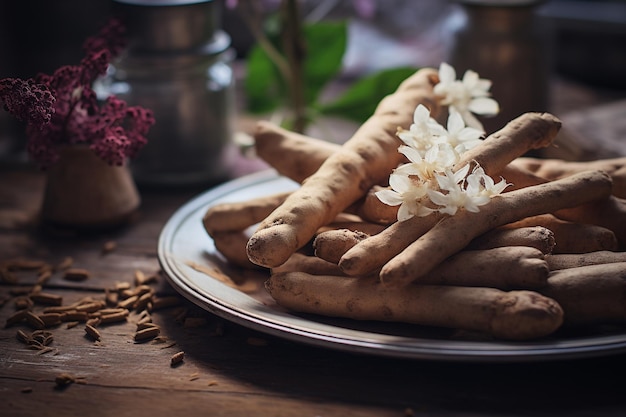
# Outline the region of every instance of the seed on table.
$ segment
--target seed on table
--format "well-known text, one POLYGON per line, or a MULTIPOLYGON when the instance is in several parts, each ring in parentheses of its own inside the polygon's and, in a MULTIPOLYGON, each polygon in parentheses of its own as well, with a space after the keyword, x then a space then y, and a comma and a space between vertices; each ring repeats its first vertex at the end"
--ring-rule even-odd
POLYGON ((171 356, 170 365, 173 366, 174 366, 180 363, 184 360, 184 355, 185 355, 184 351, 180 351, 171 356))
POLYGON ((62 312, 60 317, 61 321, 66 322, 71 322, 75 321, 80 322, 85 322, 87 321, 89 317, 87 312, 81 312, 77 311, 73 310, 75 311, 70 311, 62 312))
POLYGON ((9 284, 14 284, 18 282, 17 278, 6 266, 2 266, 1 268, 0 266, 0 282, 8 283, 9 284))
POLYGON ((102 314, 100 317, 100 323, 102 324, 106 324, 118 322, 126 320, 129 314, 128 310, 124 309, 120 309, 122 310, 117 312, 106 314, 102 314))
POLYGON ((26 319, 26 315, 29 310, 25 309, 20 309, 8 317, 5 323, 5 327, 9 327, 13 325, 21 322, 25 320, 26 319))
POLYGON ((152 303, 152 307, 150 311, 155 311, 161 309, 172 307, 180 305, 181 299, 177 296, 166 296, 164 297, 153 297, 152 303))
POLYGON ((102 247, 102 252, 103 254, 107 254, 113 251, 117 248, 117 244, 115 241, 109 240, 104 243, 102 247))
POLYGON ((119 302, 118 303, 118 307, 129 309, 130 309, 139 298, 139 297, 135 295, 128 298, 119 302))
POLYGON ((133 304, 133 308, 139 311, 145 309, 148 304, 151 300, 152 296, 152 292, 148 292, 140 296, 139 299, 133 304))
POLYGON ((87 303, 76 306, 75 309, 78 311, 83 311, 88 313, 92 313, 97 311, 105 307, 105 303, 102 301, 93 301, 87 303))
POLYGON ((73 258, 68 256, 63 259, 60 263, 56 265, 55 270, 60 271, 62 271, 70 268, 73 264, 73 258))
POLYGON ((112 291, 108 289, 105 289, 105 300, 106 304, 110 306, 116 306, 119 300, 119 294, 116 292, 112 291))
POLYGON ((54 306, 61 306, 63 302, 62 296, 55 294, 48 293, 39 291, 34 293, 30 294, 30 299, 36 303, 54 306))
POLYGON ((27 333, 21 330, 18 330, 16 336, 17 339, 21 342, 27 344, 30 342, 31 338, 27 333))
POLYGON ((83 281, 87 280, 90 276, 90 272, 85 269, 73 268, 66 270, 63 276, 64 279, 71 281, 83 281))
POLYGON ((25 314, 25 318, 27 323, 32 327, 40 330, 45 328, 46 326, 43 320, 38 316, 32 312, 28 310, 25 314))
POLYGON ((150 322, 146 322, 148 323, 137 323, 137 325, 136 330, 138 331, 146 329, 156 328, 160 328, 159 327, 157 324, 150 322))
POLYGON ((62 373, 62 374, 57 375, 55 379, 55 382, 58 387, 64 387, 72 383, 76 382, 76 378, 71 375, 66 373, 62 373))
POLYGON ((86 324, 95 327, 97 326, 102 323, 100 317, 96 317, 92 318, 89 318, 86 322, 86 324))
POLYGON ((100 341, 101 339, 101 335, 100 333, 96 328, 89 324, 86 324, 85 329, 86 334, 90 336, 93 340, 100 341))
POLYGON ((36 283, 39 285, 43 285, 51 278, 52 274, 52 270, 51 268, 47 268, 45 269, 40 271, 38 275, 36 283))
POLYGON ((137 342, 144 341, 154 338, 160 334, 160 328, 158 327, 152 327, 137 331, 134 336, 134 340, 137 342))
POLYGON ((57 325, 61 323, 61 318, 62 314, 60 313, 42 313, 44 314, 39 314, 38 317, 43 321, 46 326, 53 326, 57 325))
POLYGON ((22 258, 15 258, 17 259, 9 260, 6 264, 10 270, 33 270, 41 268, 47 265, 44 261, 22 258))
POLYGON ((23 309, 30 309, 34 304, 33 300, 30 297, 26 296, 19 296, 14 299, 15 307, 20 310, 23 309))

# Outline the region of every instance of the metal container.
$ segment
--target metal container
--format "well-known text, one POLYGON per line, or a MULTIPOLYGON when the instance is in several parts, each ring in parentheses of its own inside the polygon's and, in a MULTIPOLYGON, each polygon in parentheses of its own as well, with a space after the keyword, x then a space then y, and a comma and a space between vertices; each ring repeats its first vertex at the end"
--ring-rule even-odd
POLYGON ((550 39, 540 20, 536 18, 536 7, 544 2, 538 0, 459 0, 466 17, 465 24, 456 32, 449 62, 457 71, 457 76, 461 77, 467 69, 477 71, 481 78, 490 79, 493 83, 491 91, 493 98, 499 102, 501 110, 497 116, 489 118, 480 118, 488 133, 492 133, 523 113, 533 111, 547 111, 549 103, 549 87, 550 63, 549 59, 550 39))
POLYGON ((234 78, 231 66, 232 53, 229 36, 218 27, 220 3, 208 0, 113 0, 113 13, 122 19, 127 29, 129 43, 125 52, 111 65, 108 77, 100 82, 98 89, 100 95, 114 94, 131 105, 139 105, 153 110, 156 122, 148 134, 148 143, 131 162, 131 168, 137 184, 148 186, 168 186, 214 184, 227 179, 233 153, 230 146, 234 122, 234 78))

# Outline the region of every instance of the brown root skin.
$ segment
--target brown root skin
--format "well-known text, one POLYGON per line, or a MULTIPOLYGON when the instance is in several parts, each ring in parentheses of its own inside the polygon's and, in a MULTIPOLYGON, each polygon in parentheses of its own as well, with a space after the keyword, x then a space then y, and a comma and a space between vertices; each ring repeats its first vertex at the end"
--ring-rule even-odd
POLYGON ((601 323, 626 323, 626 262, 613 263, 585 266, 560 270, 551 273, 546 286, 539 291, 543 294, 554 299, 561 305, 565 313, 565 323, 569 326, 591 325, 601 323))
POLYGON ((622 157, 603 159, 591 161, 567 161, 559 159, 547 159, 527 157, 521 157, 512 162, 512 164, 523 168, 540 177, 552 180, 562 178, 579 172, 591 170, 602 170, 608 173, 611 177, 613 181, 613 195, 620 198, 626 198, 626 157, 622 157))
POLYGON ((329 275, 340 276, 344 275, 337 265, 315 256, 311 256, 296 252, 283 264, 275 268, 271 268, 271 274, 276 274, 286 272, 302 272, 313 275, 329 275))
POLYGON ((458 253, 445 260, 430 272, 415 282, 421 284, 444 285, 453 285, 496 288, 504 290, 520 289, 533 289, 545 287, 550 270, 542 252, 535 248, 523 246, 508 246, 482 250, 465 250, 458 253))
MULTIPOLYGON (((615 235, 621 248, 626 248, 626 199, 621 198, 611 195, 609 198, 567 209, 556 211, 552 213, 558 218, 568 221, 579 223, 593 224, 603 227, 612 231, 615 235)), ((506 180, 514 185, 509 190, 516 190, 550 182, 550 180, 538 176, 519 165, 509 163, 502 173, 506 180)), ((613 183, 612 185, 611 193, 613 193, 613 183)))
POLYGON ((246 245, 249 235, 244 232, 237 231, 233 232, 227 232, 219 232, 213 233, 212 237, 216 248, 226 259, 230 263, 237 266, 248 269, 262 269, 257 265, 253 264, 247 257, 246 249, 246 245))
POLYGON ((551 271, 563 269, 574 268, 591 265, 605 264, 621 262, 626 262, 626 252, 602 251, 598 251, 594 252, 573 254, 554 254, 544 257, 551 271))
POLYGON ((467 248, 471 250, 488 249, 510 246, 525 246, 535 248, 539 250, 544 254, 552 253, 556 243, 554 233, 548 228, 541 226, 513 227, 507 225, 489 231, 473 239, 470 243, 467 248))
POLYGON ((259 121, 254 135, 256 155, 265 161, 280 174, 297 182, 301 183, 316 171, 329 156, 341 149, 340 145, 306 136, 287 130, 267 121, 259 121))
POLYGON ((441 221, 382 267, 380 277, 383 283, 393 286, 404 286, 426 274, 445 259, 463 249, 476 237, 490 230, 527 217, 556 211, 562 208, 572 207, 592 201, 609 198, 611 190, 611 179, 605 172, 595 172, 582 173, 563 179, 495 196, 476 213, 463 210, 441 221))
POLYGON ((551 144, 561 128, 561 121, 553 115, 548 113, 539 113, 529 112, 522 115, 506 124, 502 129, 490 135, 478 146, 463 153, 461 159, 457 164, 455 170, 463 167, 468 163, 474 162, 480 165, 488 175, 495 178, 500 175, 507 165, 512 161, 530 150, 542 148, 551 144))
POLYGON ((338 264, 346 274, 353 276, 367 275, 378 270, 391 259, 406 248, 415 240, 432 228, 444 217, 437 212, 425 217, 414 217, 402 222, 395 222, 383 231, 360 242, 343 254, 338 264))
POLYGON ((242 202, 222 203, 208 208, 203 218, 203 225, 208 234, 212 235, 218 232, 241 231, 261 221, 268 215, 286 199, 290 192, 284 192, 252 199, 242 202))
POLYGON ((338 264, 341 257, 346 251, 354 246, 359 242, 369 237, 370 236, 362 232, 345 229, 338 229, 336 230, 329 230, 318 234, 313 241, 313 248, 314 246, 316 256, 334 264, 338 264))
POLYGON ((548 336, 560 327, 563 319, 562 311, 556 302, 535 292, 529 291, 516 291, 506 292, 491 288, 425 285, 412 285, 405 288, 386 289, 375 277, 353 277, 317 276, 297 272, 272 275, 266 283, 266 289, 278 304, 292 311, 361 320, 371 320, 391 322, 399 322, 483 332, 496 338, 512 340, 529 340, 548 336))
POLYGON ((275 267, 286 261, 290 255, 311 239, 319 228, 331 222, 338 214, 365 195, 371 187, 387 180, 390 173, 404 158, 397 150, 400 141, 396 136, 397 126, 408 127, 412 123, 414 110, 420 102, 430 108, 433 114, 438 113, 438 104, 433 89, 437 74, 437 70, 426 68, 418 71, 402 83, 394 93, 382 99, 374 113, 337 152, 328 157, 316 172, 307 178, 299 189, 295 191, 275 210, 262 222, 248 244, 248 257, 252 262, 265 267, 275 267))
POLYGON ((614 251, 618 250, 619 246, 616 236, 612 231, 603 227, 592 224, 575 223, 559 219, 549 213, 544 215, 534 216, 520 220, 504 227, 529 227, 533 225, 551 230, 554 236, 555 243, 553 253, 579 253, 594 252, 604 250, 614 251))

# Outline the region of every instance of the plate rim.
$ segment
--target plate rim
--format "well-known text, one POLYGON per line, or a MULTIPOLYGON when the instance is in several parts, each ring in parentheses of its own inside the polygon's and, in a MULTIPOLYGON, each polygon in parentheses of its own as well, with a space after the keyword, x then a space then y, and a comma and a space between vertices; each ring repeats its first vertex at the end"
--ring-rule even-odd
MULTIPOLYGON (((411 338, 403 336, 394 337, 403 343, 375 342, 376 338, 385 340, 385 335, 357 330, 347 331, 355 337, 350 337, 330 332, 335 326, 322 324, 277 310, 260 314, 234 307, 223 301, 218 295, 207 293, 206 289, 198 288, 181 269, 175 257, 171 255, 169 248, 174 242, 181 227, 201 210, 205 211, 211 205, 235 192, 275 181, 296 184, 282 176, 271 168, 234 179, 209 189, 192 198, 177 209, 165 223, 158 238, 157 251, 158 260, 166 278, 177 292, 196 305, 220 317, 256 331, 292 341, 329 349, 369 355, 413 359, 466 362, 524 362, 595 357, 626 352, 626 334, 585 337, 567 341, 559 340, 519 342, 497 341, 464 341, 436 339, 411 338), (317 327, 328 328, 325 333, 295 324, 303 322, 315 323, 317 327), (366 334, 373 335, 367 339, 366 334)), ((220 282, 225 291, 237 291, 220 282)))

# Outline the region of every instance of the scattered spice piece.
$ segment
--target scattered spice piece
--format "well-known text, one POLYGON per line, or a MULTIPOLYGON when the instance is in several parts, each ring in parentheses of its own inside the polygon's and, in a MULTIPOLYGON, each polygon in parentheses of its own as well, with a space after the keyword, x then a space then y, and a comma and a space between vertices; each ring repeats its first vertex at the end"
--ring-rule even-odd
POLYGON ((25 319, 28 324, 32 327, 36 329, 43 329, 46 327, 45 324, 41 318, 32 312, 28 310, 25 314, 25 319))
POLYGON ((210 386, 217 386, 218 384, 219 383, 215 380, 210 380, 212 381, 209 381, 207 385, 210 386))
POLYGON ((190 381, 195 381, 195 380, 199 379, 199 374, 198 372, 194 372, 196 373, 191 374, 189 380, 190 381))
POLYGON ((26 315, 29 310, 25 308, 24 309, 20 309, 8 317, 5 324, 5 328, 21 322, 25 320, 26 319, 26 315))
POLYGON ((90 337, 96 341, 100 341, 101 339, 101 335, 99 331, 92 325, 90 324, 86 324, 85 329, 86 334, 90 337))
POLYGON ((59 295, 38 291, 30 294, 30 299, 36 303, 54 306, 62 306, 63 298, 59 295))
POLYGON ((75 307, 76 311, 80 311, 89 313, 93 313, 105 307, 105 302, 103 301, 90 301, 92 302, 87 302, 83 304, 80 304, 75 307))
POLYGON ((120 309, 122 310, 106 314, 102 314, 100 318, 101 325, 102 324, 107 324, 119 322, 123 321, 127 321, 126 320, 129 314, 128 310, 124 309, 120 309))
POLYGON ((133 308, 132 307, 139 298, 139 297, 135 295, 118 302, 118 307, 129 309, 133 308))
POLYGON ((55 383, 58 388, 64 388, 75 382, 76 382, 76 378, 73 376, 67 373, 61 373, 55 377, 55 383))
POLYGON ((34 270, 39 269, 46 266, 46 262, 38 260, 29 259, 23 258, 18 258, 6 261, 5 264, 8 269, 12 271, 21 270, 21 271, 34 270))
POLYGON ((25 387, 20 390, 21 393, 32 393, 33 391, 32 387, 25 387))
POLYGON ((83 281, 87 280, 90 276, 90 272, 85 269, 77 268, 71 268, 66 270, 63 276, 64 280, 75 281, 83 281))
POLYGON ((115 241, 111 241, 111 240, 105 242, 102 247, 102 254, 107 254, 113 251, 117 248, 117 244, 115 241))
POLYGON ((147 328, 140 330, 139 330, 135 333, 134 338, 135 342, 141 342, 146 341, 152 339, 156 337, 160 334, 160 329, 157 325, 153 327, 147 328))
POLYGON ((9 284, 13 284, 17 283, 17 278, 9 269, 9 268, 3 265, 4 266, 0 266, 0 282, 8 283, 9 284))
POLYGON ((56 326, 57 325, 61 324, 61 318, 62 314, 60 313, 45 313, 43 314, 39 314, 38 316, 44 323, 46 327, 56 326))
POLYGON ((106 304, 110 306, 114 306, 118 304, 119 300, 119 294, 116 292, 109 289, 105 289, 105 300, 106 304))
POLYGON ((30 297, 26 296, 19 296, 14 299, 15 307, 20 310, 23 309, 29 309, 33 307, 34 303, 32 299, 30 297))
POLYGON ((43 285, 51 278, 52 274, 52 267, 47 267, 39 271, 37 279, 36 284, 41 285, 43 285))
POLYGON ((175 354, 171 356, 170 364, 171 366, 175 366, 183 362, 185 353, 183 352, 185 351, 180 351, 175 354))
POLYGON ((180 297, 176 296, 166 296, 162 297, 153 297, 151 311, 154 311, 180 305, 181 301, 180 297))
POLYGON ((64 271, 70 268, 73 264, 73 258, 68 256, 63 259, 60 263, 56 265, 55 270, 60 271, 64 271))

